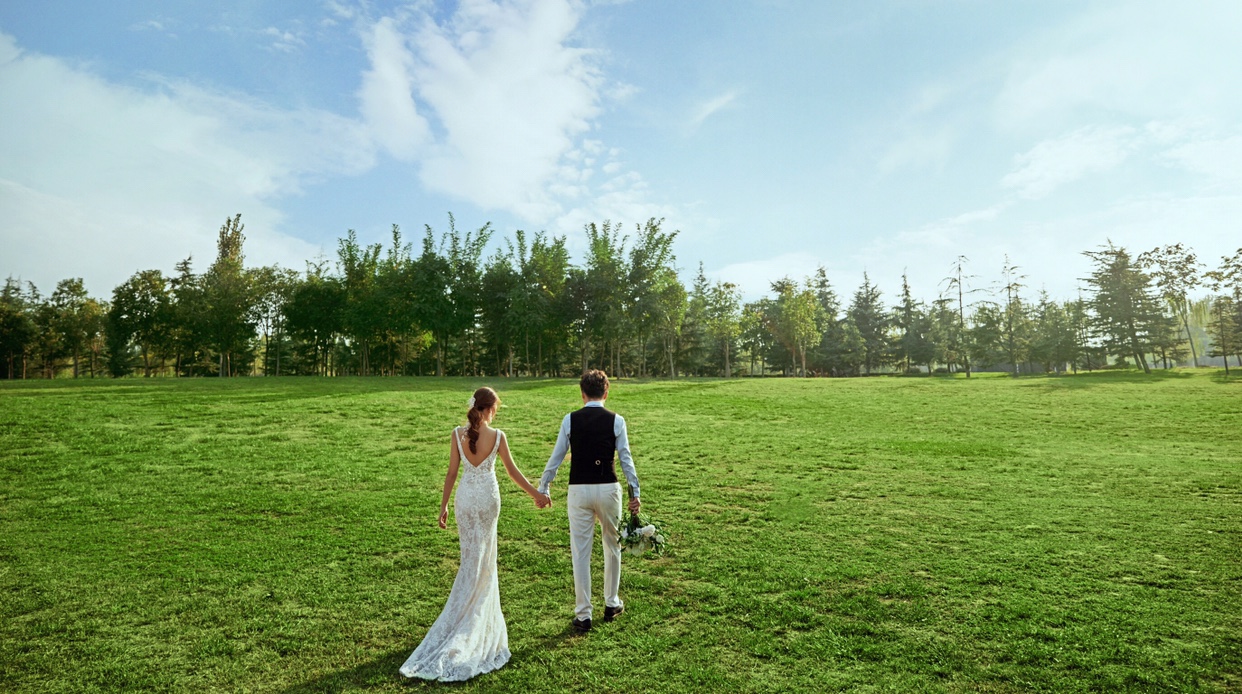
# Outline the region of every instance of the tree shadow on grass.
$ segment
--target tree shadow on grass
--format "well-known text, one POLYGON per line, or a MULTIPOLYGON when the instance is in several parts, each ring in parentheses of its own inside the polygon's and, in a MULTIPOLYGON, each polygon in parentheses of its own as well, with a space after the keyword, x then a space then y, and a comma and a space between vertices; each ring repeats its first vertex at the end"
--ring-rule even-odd
POLYGON ((1081 389, 1120 384, 1147 384, 1168 381, 1180 381, 1194 378, 1195 374, 1191 371, 1154 369, 1150 374, 1137 370, 1114 370, 1087 372, 1080 372, 1076 374, 1023 376, 1018 380, 1026 381, 1028 385, 1049 388, 1081 389))
MULTIPOLYGON (((409 691, 424 691, 451 690, 464 686, 468 682, 441 682, 407 678, 399 673, 399 669, 410 653, 407 649, 391 652, 373 660, 348 669, 322 675, 314 679, 282 690, 282 694, 313 694, 332 693, 377 687, 394 683, 403 684, 409 691)), ((523 647, 513 652, 511 661, 523 662, 540 653, 544 653, 564 642, 581 636, 567 626, 561 632, 537 638, 526 638, 523 647)), ((483 682, 504 672, 504 668, 469 680, 469 683, 483 682)))

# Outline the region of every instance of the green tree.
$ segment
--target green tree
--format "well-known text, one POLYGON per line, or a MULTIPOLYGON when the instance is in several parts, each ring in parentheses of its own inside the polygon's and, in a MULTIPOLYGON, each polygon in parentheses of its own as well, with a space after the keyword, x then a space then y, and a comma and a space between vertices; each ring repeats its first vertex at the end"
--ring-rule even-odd
POLYGON ((708 332, 722 353, 723 377, 732 378, 732 364, 731 359, 735 342, 741 334, 742 328, 740 309, 741 305, 741 296, 736 284, 718 281, 712 285, 708 295, 707 314, 707 326, 708 332))
POLYGON ((358 242, 356 232, 349 228, 345 238, 338 240, 337 261, 338 270, 345 296, 341 317, 343 331, 357 360, 357 373, 364 376, 371 375, 371 351, 384 329, 386 313, 379 285, 379 267, 382 247, 379 243, 363 246, 358 242))
POLYGON ((853 316, 848 314, 841 323, 841 338, 838 348, 838 357, 843 368, 848 372, 856 376, 861 374, 867 360, 867 347, 865 339, 858 327, 853 316))
POLYGON ((1004 285, 1000 288, 1005 297, 1000 327, 1001 335, 1001 345, 1014 377, 1018 376, 1021 364, 1028 359, 1031 326, 1027 308, 1021 298, 1020 291, 1026 286, 1020 282, 1027 276, 1018 274, 1019 268, 1011 263, 1006 254, 1002 274, 1004 285))
POLYGON ((406 285, 410 293, 415 310, 414 317, 416 323, 432 335, 436 364, 436 375, 442 378, 445 374, 446 345, 455 324, 454 309, 450 296, 450 284, 452 280, 452 269, 447 258, 436 249, 434 233, 430 226, 426 224, 421 255, 411 264, 406 285))
POLYGON ((946 332, 944 336, 948 341, 944 349, 956 357, 964 368, 967 378, 971 377, 971 348, 968 343, 969 335, 966 324, 966 304, 964 297, 977 291, 976 289, 967 289, 969 282, 978 276, 966 274, 965 267, 969 260, 965 255, 959 255, 951 266, 950 274, 942 281, 950 295, 956 294, 956 305, 958 320, 957 330, 946 332))
POLYGON ((853 348, 847 347, 843 321, 839 299, 830 282, 823 266, 819 266, 810 280, 810 287, 816 296, 817 312, 821 337, 818 346, 811 350, 810 360, 815 369, 827 374, 838 375, 852 373, 853 368, 844 356, 844 352, 853 348))
POLYGON ((126 346, 131 342, 136 343, 141 354, 144 377, 150 377, 152 372, 152 357, 169 339, 169 319, 171 300, 168 281, 159 270, 139 271, 115 289, 108 313, 106 330, 109 334, 108 342, 113 359, 108 367, 115 377, 130 372, 127 366, 128 352, 126 346))
POLYGON ((171 303, 164 314, 166 318, 167 341, 161 345, 164 351, 170 351, 175 363, 175 374, 180 375, 202 375, 210 372, 214 365, 210 357, 207 336, 209 314, 202 276, 193 272, 191 256, 175 264, 175 274, 168 281, 170 289, 171 303))
POLYGON ((1239 367, 1242 367, 1242 247, 1232 256, 1223 256, 1221 267, 1206 274, 1207 283, 1210 289, 1218 295, 1211 300, 1208 331, 1213 343, 1212 351, 1208 355, 1222 357, 1228 376, 1228 360, 1230 353, 1236 356, 1239 367))
MULTIPOLYGON (((1241 351, 1236 341, 1237 337, 1238 327, 1236 320, 1237 308, 1233 297, 1222 295, 1213 298, 1211 317, 1208 329, 1213 342, 1208 356, 1219 356, 1223 359, 1226 377, 1229 373, 1229 356, 1237 354, 1241 351)), ((1242 366, 1242 357, 1239 357, 1239 366, 1242 366)))
POLYGON ((1029 347, 1031 359, 1041 364, 1046 372, 1062 372, 1068 364, 1075 364, 1079 357, 1079 346, 1070 311, 1066 305, 1053 301, 1046 292, 1041 292, 1035 311, 1031 342, 1029 347))
POLYGON ((60 281, 49 300, 53 329, 58 333, 58 340, 67 355, 72 358, 73 378, 79 378, 79 364, 82 353, 87 347, 91 329, 89 312, 90 298, 80 277, 60 281))
MULTIPOLYGON (((1189 294, 1202 283, 1201 265, 1191 250, 1178 243, 1156 248, 1138 255, 1137 261, 1138 267, 1151 272, 1162 298, 1172 310, 1186 332, 1186 341, 1189 346, 1194 366, 1198 368, 1197 353, 1189 320, 1189 294)), ((1165 345, 1166 349, 1173 349, 1173 345, 1165 345)))
POLYGON ((687 293, 673 269, 668 268, 657 274, 655 284, 655 332, 663 347, 661 356, 666 366, 668 376, 675 378, 679 377, 678 364, 682 328, 684 323, 687 304, 687 293))
POLYGON ((893 346, 893 355, 900 364, 903 372, 909 372, 913 370, 914 365, 927 365, 930 371, 931 362, 935 359, 935 346, 931 340, 932 328, 931 319, 923 308, 922 304, 914 299, 908 281, 907 275, 903 272, 901 302, 894 308, 891 322, 897 333, 893 346))
POLYGON ((990 301, 981 301, 976 303, 968 331, 968 358, 976 365, 984 369, 991 368, 1005 359, 1004 346, 1004 312, 1001 307, 990 301))
POLYGON ((520 263, 520 271, 528 303, 529 314, 523 324, 523 345, 526 352, 526 369, 531 374, 530 339, 534 336, 537 372, 543 374, 543 354, 549 355, 550 373, 559 375, 562 361, 571 349, 566 290, 570 267, 569 257, 565 237, 548 237, 541 232, 532 239, 528 257, 520 263))
POLYGON ((766 369, 764 357, 772 348, 772 334, 768 327, 767 315, 772 311, 768 305, 772 300, 764 298, 756 302, 746 304, 742 310, 740 323, 741 341, 742 346, 747 352, 749 356, 749 375, 755 375, 756 359, 759 365, 759 375, 765 375, 766 369))
POLYGON ((704 375, 707 359, 715 349, 711 344, 712 338, 709 331, 709 317, 711 294, 711 284, 706 277, 703 265, 701 262, 698 271, 688 294, 686 311, 680 338, 679 361, 683 373, 690 375, 704 375))
POLYGON ((929 315, 930 323, 930 341, 933 347, 933 361, 943 364, 948 372, 952 372, 969 358, 961 350, 965 348, 966 340, 961 331, 961 325, 955 299, 951 297, 941 296, 933 302, 929 315))
POLYGON ((449 214, 449 229, 444 238, 449 271, 450 323, 449 334, 462 337, 460 348, 462 374, 478 375, 478 359, 477 346, 480 342, 478 333, 482 296, 482 271, 481 262, 484 249, 493 233, 489 222, 477 230, 462 235, 456 230, 454 217, 449 214))
POLYGON ((675 371, 675 353, 684 312, 686 292, 677 275, 673 245, 679 231, 664 232, 662 228, 663 219, 650 218, 643 226, 636 225, 636 235, 629 253, 624 277, 616 286, 625 286, 629 290, 622 293, 625 319, 617 327, 635 335, 639 376, 648 376, 648 343, 655 339, 664 346, 665 358, 674 360, 670 371, 675 371))
POLYGON ((1129 252, 1122 248, 1110 244, 1097 251, 1083 252, 1095 265, 1087 281, 1094 289, 1089 304, 1095 317, 1094 332, 1107 352, 1123 359, 1130 356, 1149 374, 1150 368, 1145 355, 1152 350, 1154 342, 1164 323, 1159 301, 1152 289, 1152 279, 1132 259, 1129 252))
POLYGON ((22 290, 20 281, 9 276, 0 294, 0 353, 5 360, 7 379, 15 379, 18 373, 25 379, 27 357, 35 339, 36 327, 31 317, 27 295, 22 290))
POLYGON ((510 376, 514 375, 516 344, 523 332, 526 322, 530 320, 529 305, 525 302, 530 297, 523 284, 521 274, 514 268, 512 252, 508 254, 497 252, 492 257, 484 270, 482 280, 483 299, 481 308, 483 332, 487 343, 496 360, 496 373, 510 376))
POLYGON ((285 329, 285 305, 290 300, 293 289, 298 281, 298 272, 274 265, 257 268, 251 272, 251 278, 255 300, 252 305, 253 319, 263 341, 263 356, 262 369, 264 375, 280 376, 282 347, 285 329))
POLYGON ((325 263, 309 263, 303 280, 292 287, 289 299, 284 306, 285 320, 289 333, 311 345, 312 373, 326 375, 332 374, 331 355, 337 336, 342 331, 346 294, 339 280, 328 273, 325 263))
POLYGON ((243 372, 250 356, 249 345, 255 334, 254 305, 255 297, 251 284, 251 276, 244 269, 244 226, 240 221, 241 214, 237 215, 225 221, 218 233, 216 260, 201 278, 205 311, 204 327, 208 344, 216 353, 218 362, 217 375, 224 377, 243 372))
POLYGON ((847 314, 851 319, 862 340, 863 350, 862 367, 867 375, 889 362, 890 354, 890 342, 889 337, 890 319, 884 306, 880 289, 870 282, 868 274, 864 271, 864 282, 855 293, 847 314))

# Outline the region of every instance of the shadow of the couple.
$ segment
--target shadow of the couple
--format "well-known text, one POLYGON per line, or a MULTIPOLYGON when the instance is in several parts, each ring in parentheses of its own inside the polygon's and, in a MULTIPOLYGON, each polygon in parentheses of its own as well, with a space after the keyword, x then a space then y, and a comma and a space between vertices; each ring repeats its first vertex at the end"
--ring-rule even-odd
MULTIPOLYGON (((388 653, 371 661, 347 669, 325 674, 303 683, 282 690, 282 694, 305 694, 335 692, 360 689, 394 683, 401 683, 416 689, 456 687, 465 684, 460 682, 440 682, 405 678, 398 670, 410 653, 406 649, 388 653)), ((525 638, 521 647, 512 652, 511 661, 525 662, 535 654, 547 651, 562 643, 583 636, 567 625, 561 632, 542 636, 525 638)), ((495 676, 496 673, 489 673, 481 677, 495 676)))

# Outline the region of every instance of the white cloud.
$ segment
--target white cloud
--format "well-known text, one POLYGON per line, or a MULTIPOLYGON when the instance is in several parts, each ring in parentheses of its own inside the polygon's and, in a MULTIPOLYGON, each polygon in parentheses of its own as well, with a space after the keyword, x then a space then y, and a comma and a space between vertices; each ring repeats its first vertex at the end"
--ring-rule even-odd
POLYGON ((509 211, 525 221, 564 230, 580 228, 579 220, 590 214, 595 222, 613 213, 643 220, 661 210, 646 204, 647 186, 637 174, 627 175, 615 151, 588 137, 603 109, 601 101, 626 99, 636 91, 630 85, 609 83, 602 77, 594 51, 572 44, 584 6, 571 0, 467 0, 449 17, 438 22, 429 13, 406 11, 363 25, 371 64, 359 93, 364 120, 388 153, 419 166, 419 180, 425 188, 490 209, 509 211), (628 216, 641 208, 646 212, 640 218, 628 216))
POLYGON ((166 29, 164 23, 158 20, 148 20, 136 23, 130 26, 130 30, 135 31, 142 31, 151 30, 159 32, 162 32, 166 29))
POLYGON ((374 148, 358 123, 318 110, 279 110, 251 100, 176 83, 156 82, 140 88, 119 85, 54 58, 20 51, 11 36, 0 36, 0 169, 0 212, 7 220, 0 234, 6 251, 0 264, 0 274, 19 274, 48 288, 58 279, 82 275, 92 291, 105 294, 137 269, 160 268, 169 271, 177 260, 193 253, 200 270, 213 258, 215 234, 225 217, 241 211, 247 228, 247 256, 250 263, 280 262, 297 267, 316 250, 279 230, 282 216, 275 203, 282 197, 298 193, 306 179, 364 171, 372 165, 374 148))
POLYGON ((600 113, 599 92, 603 82, 587 50, 567 44, 579 18, 579 5, 565 0, 531 0, 527 2, 499 2, 467 0, 447 24, 424 21, 412 42, 416 52, 416 87, 420 98, 433 109, 445 135, 424 161, 420 179, 430 189, 466 199, 481 206, 508 210, 534 222, 554 217, 560 207, 544 188, 557 174, 562 158, 575 148, 576 139, 590 130, 592 119, 600 113))
POLYGON ((276 51, 287 53, 291 53, 306 47, 306 41, 297 33, 291 31, 279 29, 275 27, 268 27, 260 33, 272 39, 269 48, 276 51))
POLYGON ((711 116, 732 104, 737 98, 739 94, 737 90, 730 90, 726 92, 711 98, 699 104, 694 108, 688 123, 688 127, 692 131, 696 130, 711 116))
POLYGON ((419 113, 412 96, 414 59, 406 47, 405 39, 393 18, 385 18, 375 23, 362 38, 372 67, 363 75, 359 95, 361 113, 374 139, 396 158, 408 161, 415 160, 430 139, 430 130, 427 122, 419 113))
POLYGON ((1010 67, 995 104, 996 123, 1004 129, 1023 130, 1062 127, 1079 120, 1109 114, 1114 119, 1125 116, 1168 119, 1186 115, 1233 117, 1242 101, 1240 90, 1223 88, 1235 82, 1242 56, 1236 49, 1236 38, 1242 30, 1242 5, 1226 0, 1180 4, 1145 2, 1106 3, 1084 12, 1072 22, 1036 36, 1016 47, 1009 63, 1010 67))
POLYGON ((1212 185, 1235 187, 1242 182, 1242 134, 1224 138, 1200 139, 1184 143, 1170 149, 1164 153, 1164 158, 1188 171, 1206 176, 1212 185))
POLYGON ((1135 146, 1135 129, 1127 126, 1117 127, 1104 127, 1088 126, 1061 137, 1042 141, 1025 153, 1015 157, 1016 169, 1002 179, 1002 187, 1013 189, 1023 198, 1036 199, 1045 197, 1062 185, 1072 182, 1090 173, 1106 171, 1120 164, 1135 146))

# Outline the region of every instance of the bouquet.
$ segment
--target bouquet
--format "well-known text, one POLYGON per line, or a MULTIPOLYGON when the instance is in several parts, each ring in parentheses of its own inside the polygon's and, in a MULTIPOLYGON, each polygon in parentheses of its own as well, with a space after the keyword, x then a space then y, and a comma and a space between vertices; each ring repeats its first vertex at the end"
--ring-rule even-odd
POLYGON ((620 541, 623 549, 627 554, 641 555, 649 551, 658 556, 663 555, 667 545, 667 537, 660 523, 653 521, 645 515, 631 513, 627 521, 623 518, 618 524, 620 531, 620 541))

